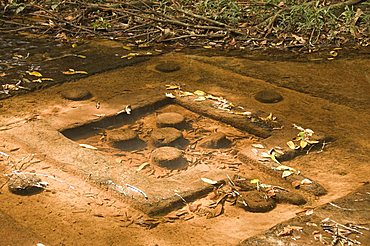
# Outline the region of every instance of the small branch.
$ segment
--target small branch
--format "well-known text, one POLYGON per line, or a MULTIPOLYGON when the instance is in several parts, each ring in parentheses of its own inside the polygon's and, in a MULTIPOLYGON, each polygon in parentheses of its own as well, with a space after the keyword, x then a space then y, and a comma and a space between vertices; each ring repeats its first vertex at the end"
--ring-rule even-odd
POLYGON ((178 9, 176 8, 173 10, 179 11, 177 12, 183 13, 192 17, 208 22, 218 26, 224 27, 228 27, 229 26, 224 23, 210 19, 206 17, 192 13, 193 12, 186 11, 182 9, 178 9))
POLYGON ((163 42, 172 41, 182 39, 198 37, 207 38, 222 38, 226 36, 225 34, 217 34, 213 35, 201 34, 191 34, 187 35, 184 35, 171 38, 168 38, 160 41, 163 42))

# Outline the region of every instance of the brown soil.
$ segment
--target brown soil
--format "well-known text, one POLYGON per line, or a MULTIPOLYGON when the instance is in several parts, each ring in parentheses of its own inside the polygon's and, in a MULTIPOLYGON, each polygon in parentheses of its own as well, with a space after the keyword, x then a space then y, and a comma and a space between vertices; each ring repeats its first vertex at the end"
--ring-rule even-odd
MULTIPOLYGON (((370 146, 369 78, 370 64, 368 59, 337 60, 317 63, 286 61, 276 62, 254 61, 243 58, 208 57, 171 53, 133 66, 95 75, 73 82, 3 100, 0 109, 0 151, 8 155, 0 154, 0 173, 7 174, 21 167, 24 172, 42 174, 41 179, 50 183, 44 192, 30 196, 19 196, 8 191, 5 185, 0 191, 0 245, 33 245, 40 243, 53 245, 114 245, 235 245, 272 227, 310 209, 331 202, 352 192, 369 180, 370 172, 368 167, 370 146), (251 112, 266 117, 271 113, 284 125, 283 129, 270 131, 271 137, 262 138, 184 109, 180 110, 186 119, 190 119, 191 128, 183 130, 183 136, 196 148, 183 155, 190 160, 189 168, 172 173, 160 173, 144 163, 144 157, 152 151, 151 146, 145 146, 142 152, 113 150, 104 138, 104 129, 89 129, 95 133, 78 139, 67 139, 58 132, 111 116, 122 110, 123 105, 132 104, 134 109, 130 117, 135 118, 135 105, 155 98, 162 99, 167 83, 179 84, 187 91, 201 90, 216 96, 221 96, 251 112), (191 201, 186 197, 182 209, 168 209, 169 214, 151 218, 134 204, 145 204, 146 200, 141 193, 133 192, 125 198, 105 183, 109 177, 119 185, 132 184, 129 177, 135 177, 135 184, 148 194, 148 200, 154 199, 152 194, 158 194, 158 205, 164 195, 169 193, 181 200, 175 194, 178 190, 194 194, 197 187, 207 187, 199 178, 204 177, 210 178, 212 171, 216 170, 223 174, 214 179, 227 179, 227 175, 240 174, 250 179, 258 179, 265 184, 272 184, 292 191, 291 184, 277 175, 268 174, 257 166, 259 156, 247 163, 238 161, 236 152, 244 148, 251 150, 252 143, 262 143, 266 149, 257 149, 258 154, 276 146, 286 148, 286 142, 297 136, 297 131, 291 128, 292 122, 326 136, 331 136, 337 140, 315 150, 307 150, 304 154, 282 163, 301 172, 307 177, 320 184, 327 190, 327 194, 319 197, 301 189, 295 191, 307 200, 306 205, 277 204, 276 208, 267 213, 250 213, 232 204, 228 197, 219 201, 213 197, 212 186, 202 195, 198 195, 191 201), (197 149, 198 140, 221 128, 233 143, 233 148, 208 151, 197 149), (60 92, 70 88, 87 86, 94 97, 85 101, 69 101, 60 97, 60 92), (255 100, 254 95, 263 89, 274 89, 285 99, 275 104, 264 104, 255 100), (182 68, 169 74, 156 71, 156 65, 168 61, 175 62, 182 68), (98 150, 84 149, 78 143, 90 144, 98 150), (152 185, 140 186, 150 178, 157 181, 152 185), (211 203, 217 201, 224 206, 209 207, 211 203), (143 82, 138 84, 138 74, 143 82)), ((368 211, 358 206, 368 199, 368 190, 355 199, 347 200, 339 207, 357 210, 357 217, 351 217, 352 210, 339 209, 320 211, 320 218, 338 216, 347 223, 369 224, 368 211)), ((144 141, 150 138, 151 129, 156 128, 156 114, 148 114, 128 122, 144 141)), ((309 225, 305 222, 301 224, 308 232, 302 244, 291 237, 284 238, 284 244, 316 245, 309 225)), ((170 112, 179 109, 177 105, 157 109, 158 113, 170 112)), ((368 237, 364 235, 356 239, 366 245, 368 237)), ((0 184, 7 182, 7 177, 0 176, 0 184)), ((231 113, 220 112, 227 118, 231 113)))

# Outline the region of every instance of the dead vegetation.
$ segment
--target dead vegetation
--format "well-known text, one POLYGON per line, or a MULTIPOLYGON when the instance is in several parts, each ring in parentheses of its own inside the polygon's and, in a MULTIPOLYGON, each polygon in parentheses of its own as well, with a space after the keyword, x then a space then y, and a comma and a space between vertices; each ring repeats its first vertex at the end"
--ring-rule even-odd
POLYGON ((97 36, 117 40, 144 46, 154 43, 176 44, 190 46, 198 46, 206 48, 235 48, 239 49, 276 47, 281 48, 306 48, 313 49, 323 46, 340 46, 346 44, 358 46, 369 46, 369 25, 370 21, 369 4, 365 0, 333 1, 307 1, 295 0, 291 1, 269 0, 262 1, 254 0, 247 1, 223 0, 193 1, 185 0, 171 1, 167 0, 163 1, 126 1, 104 0, 59 1, 7 0, 0 4, 3 14, 0 18, 0 33, 6 33, 29 32, 39 34, 47 34, 53 37, 64 41, 79 38, 97 36))

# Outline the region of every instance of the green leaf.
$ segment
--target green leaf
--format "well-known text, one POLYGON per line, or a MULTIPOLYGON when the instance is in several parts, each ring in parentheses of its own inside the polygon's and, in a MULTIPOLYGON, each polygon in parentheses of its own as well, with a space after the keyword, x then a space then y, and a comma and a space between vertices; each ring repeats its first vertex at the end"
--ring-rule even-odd
POLYGON ((259 183, 259 179, 252 179, 250 182, 250 183, 255 184, 259 183))
POLYGON ((308 144, 306 141, 302 140, 301 139, 300 144, 301 149, 304 149, 308 144))
POLYGON ((276 155, 274 152, 271 156, 270 154, 270 158, 275 162, 279 164, 281 163, 276 159, 276 155))

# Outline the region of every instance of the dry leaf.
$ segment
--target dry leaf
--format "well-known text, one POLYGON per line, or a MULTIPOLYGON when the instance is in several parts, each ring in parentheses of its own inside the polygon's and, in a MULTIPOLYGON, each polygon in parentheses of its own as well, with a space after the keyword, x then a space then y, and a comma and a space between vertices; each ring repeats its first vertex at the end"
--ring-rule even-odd
POLYGON ((310 180, 306 178, 302 180, 301 180, 300 184, 304 185, 306 184, 310 184, 314 183, 310 180))
POLYGON ((123 59, 123 58, 132 59, 134 57, 139 56, 139 53, 130 53, 128 54, 120 57, 123 59))
POLYGON ((237 115, 250 116, 252 113, 248 111, 243 111, 245 112, 232 112, 237 115))
POLYGON ((27 71, 28 74, 32 76, 40 77, 44 76, 39 72, 35 71, 29 72, 31 71, 27 71))
POLYGON ((314 210, 312 209, 308 209, 307 211, 306 209, 305 215, 310 216, 308 215, 312 215, 314 212, 314 210))
POLYGON ((333 50, 329 52, 330 56, 334 57, 338 56, 338 52, 334 50, 333 50))
POLYGON ((296 147, 293 141, 288 141, 287 144, 290 149, 295 150, 296 148, 296 147))
POLYGON ((126 114, 130 115, 132 110, 131 105, 127 105, 125 108, 125 110, 126 114))
POLYGON ((300 142, 300 146, 303 150, 308 144, 306 141, 302 140, 300 142))
POLYGON ((133 49, 129 46, 123 45, 122 48, 126 50, 130 50, 129 51, 133 49))
POLYGON ((93 150, 97 150, 98 148, 95 147, 87 144, 79 144, 79 146, 85 148, 93 150))
POLYGON ((202 181, 209 184, 214 185, 215 185, 219 182, 206 178, 201 178, 202 181))
POLYGON ((265 152, 263 152, 259 155, 261 155, 261 157, 267 158, 271 158, 271 155, 265 152))
POLYGON ((216 207, 215 207, 208 212, 210 212, 207 216, 206 218, 208 219, 216 217, 222 214, 223 212, 223 203, 218 203, 216 207))
POLYGON ((291 167, 285 165, 281 165, 279 166, 275 168, 273 168, 277 171, 295 171, 295 169, 291 167))
POLYGON ((284 171, 282 174, 282 178, 285 178, 292 175, 293 174, 295 173, 291 171, 286 170, 288 171, 284 171))
POLYGON ((165 96, 169 98, 175 99, 177 97, 171 93, 165 93, 165 96))
POLYGON ((193 96, 194 94, 190 92, 185 91, 184 93, 184 91, 180 91, 179 96, 180 94, 180 98, 181 97, 193 96))
POLYGON ((252 147, 259 149, 264 149, 265 148, 264 145, 260 144, 252 144, 252 147))
POLYGON ((297 226, 293 226, 289 225, 285 227, 284 226, 283 231, 282 231, 276 235, 279 236, 285 236, 290 235, 292 234, 294 230, 300 231, 303 230, 303 227, 297 226))
POLYGON ((88 74, 86 71, 70 69, 67 71, 62 72, 63 74, 68 75, 83 74, 88 74))
POLYGON ((146 168, 149 164, 148 162, 145 162, 141 164, 136 170, 138 172, 146 168))
POLYGON ((194 90, 194 94, 200 96, 204 96, 207 94, 205 92, 200 90, 196 90, 195 92, 194 90))
POLYGON ((213 212, 214 217, 216 217, 222 214, 223 212, 223 203, 219 203, 214 209, 214 214, 213 212))
POLYGON ((166 90, 175 90, 180 89, 180 87, 176 85, 164 85, 166 86, 166 90))

